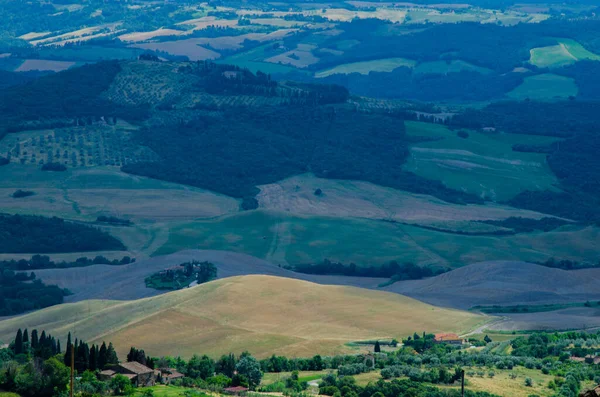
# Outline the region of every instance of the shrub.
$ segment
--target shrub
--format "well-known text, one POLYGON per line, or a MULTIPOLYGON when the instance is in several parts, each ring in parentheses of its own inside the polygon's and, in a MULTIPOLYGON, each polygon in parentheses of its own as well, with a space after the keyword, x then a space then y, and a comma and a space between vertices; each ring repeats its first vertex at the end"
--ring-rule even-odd
POLYGON ((525 379, 525 386, 530 387, 534 386, 533 385, 533 380, 531 378, 527 377, 525 379))
POLYGON ((51 162, 52 163, 46 163, 42 165, 41 170, 43 171, 47 171, 62 172, 67 170, 67 167, 63 164, 51 162))
POLYGON ((26 191, 19 189, 20 190, 16 190, 12 195, 13 198, 22 198, 31 196, 35 194, 33 191, 26 191))

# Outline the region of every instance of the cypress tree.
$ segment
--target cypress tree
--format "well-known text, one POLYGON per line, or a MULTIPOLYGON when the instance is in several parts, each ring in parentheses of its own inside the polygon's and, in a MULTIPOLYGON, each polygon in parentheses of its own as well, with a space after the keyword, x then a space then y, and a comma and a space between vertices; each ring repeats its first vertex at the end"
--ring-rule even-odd
POLYGON ((57 340, 56 345, 57 345, 56 348, 56 354, 60 354, 61 352, 61 347, 60 340, 57 340))
POLYGON ((89 368, 91 371, 95 371, 98 367, 97 347, 93 344, 90 349, 89 356, 89 368))
POLYGON ((73 348, 73 346, 71 342, 71 333, 69 332, 68 336, 66 349, 64 357, 64 364, 68 367, 72 366, 71 365, 71 352, 73 348))
POLYGON ((31 333, 31 346, 34 350, 35 349, 38 347, 39 338, 38 340, 38 333, 37 329, 33 329, 31 333))
POLYGON ((98 369, 104 369, 104 368, 107 363, 107 348, 105 342, 103 342, 99 350, 98 357, 98 369))
POLYGON ((119 362, 118 357, 115 350, 114 349, 112 342, 110 342, 108 347, 107 350, 107 364, 113 365, 118 363, 119 362))
POLYGON ((377 353, 381 352, 381 349, 379 341, 376 341, 375 344, 374 348, 374 352, 377 353))
POLYGON ((14 352, 16 355, 24 353, 23 352, 23 334, 21 329, 19 328, 16 335, 14 345, 14 352))
POLYGON ((24 345, 25 343, 29 343, 29 336, 28 329, 25 329, 23 333, 23 341, 24 345))

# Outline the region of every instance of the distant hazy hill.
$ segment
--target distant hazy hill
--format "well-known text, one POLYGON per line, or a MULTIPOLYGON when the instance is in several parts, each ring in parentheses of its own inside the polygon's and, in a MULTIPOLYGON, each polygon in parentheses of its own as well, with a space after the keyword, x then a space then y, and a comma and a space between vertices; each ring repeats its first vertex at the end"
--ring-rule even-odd
POLYGON ((43 329, 63 338, 70 331, 77 337, 91 342, 105 340, 113 341, 121 355, 134 345, 155 356, 168 354, 188 357, 197 352, 214 356, 231 351, 238 353, 246 349, 260 357, 275 353, 293 356, 310 356, 314 354, 330 354, 350 350, 345 344, 352 341, 380 338, 400 337, 416 331, 466 331, 483 322, 484 318, 475 314, 454 310, 437 308, 400 295, 350 287, 325 286, 297 280, 268 276, 245 276, 219 280, 196 287, 136 301, 88 301, 57 306, 21 317, 0 322, 0 339, 8 341, 19 327, 43 329))

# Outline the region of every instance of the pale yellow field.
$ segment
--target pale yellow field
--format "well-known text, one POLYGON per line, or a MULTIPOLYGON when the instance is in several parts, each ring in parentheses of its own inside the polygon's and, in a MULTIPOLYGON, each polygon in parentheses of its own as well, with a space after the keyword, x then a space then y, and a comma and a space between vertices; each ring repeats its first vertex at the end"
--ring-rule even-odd
POLYGON ((286 179, 279 182, 259 187, 261 191, 257 197, 261 208, 292 213, 299 215, 314 215, 392 220, 403 222, 438 225, 442 222, 463 222, 471 220, 504 219, 511 217, 524 217, 537 219, 543 216, 542 214, 495 204, 479 205, 453 205, 430 196, 415 194, 360 181, 338 180, 318 178, 310 174, 305 174, 286 179), (323 194, 319 196, 314 195, 315 189, 321 189, 323 194))
POLYGON ((358 340, 399 338, 418 330, 460 332, 474 328, 490 318, 467 312, 437 308, 400 295, 351 287, 327 286, 291 279, 268 276, 244 276, 223 279, 187 289, 135 301, 87 301, 56 306, 16 318, 0 321, 0 339, 8 340, 18 328, 39 328, 63 339, 70 330, 75 337, 91 342, 112 341, 122 356, 133 345, 154 356, 169 355, 188 357, 194 353, 207 354, 214 357, 231 351, 237 353, 247 350, 261 358, 275 353, 290 356, 311 356, 317 353, 327 355, 353 351, 345 343, 358 340))
POLYGON ((185 35, 190 32, 172 29, 167 29, 161 28, 156 30, 148 32, 135 32, 129 33, 119 36, 120 41, 132 42, 136 42, 148 40, 156 37, 167 36, 174 36, 185 35))

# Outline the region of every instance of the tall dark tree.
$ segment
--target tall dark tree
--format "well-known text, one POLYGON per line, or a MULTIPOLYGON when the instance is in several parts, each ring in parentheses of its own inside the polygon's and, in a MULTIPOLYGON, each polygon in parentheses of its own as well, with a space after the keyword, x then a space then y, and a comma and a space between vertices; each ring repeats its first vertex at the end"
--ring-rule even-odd
POLYGON ((15 339, 14 346, 14 352, 16 355, 24 353, 23 352, 23 334, 21 329, 18 329, 15 339))
POLYGON ((60 340, 57 340, 56 345, 56 354, 60 354, 61 352, 61 347, 60 340))
POLYGON ((64 357, 64 364, 69 367, 71 366, 71 357, 73 346, 71 337, 71 333, 69 331, 67 342, 67 344, 64 357))
POLYGON ((107 359, 107 364, 110 365, 114 365, 118 364, 119 360, 113 345, 111 341, 108 346, 106 355, 107 359))
POLYGON ((39 337, 38 339, 38 333, 37 329, 33 329, 31 333, 31 347, 35 350, 38 346, 39 337))
POLYGON ((24 344, 29 343, 29 336, 28 329, 25 329, 23 332, 23 342, 24 344))
POLYGON ((105 343, 106 342, 103 342, 99 350, 98 357, 98 369, 104 369, 108 361, 107 354, 107 347, 105 343))
POLYGON ((92 372, 99 368, 98 367, 98 353, 96 345, 92 345, 89 352, 89 368, 92 372))
POLYGON ((381 349, 379 341, 376 341, 375 344, 374 348, 374 352, 377 353, 381 352, 381 349))

